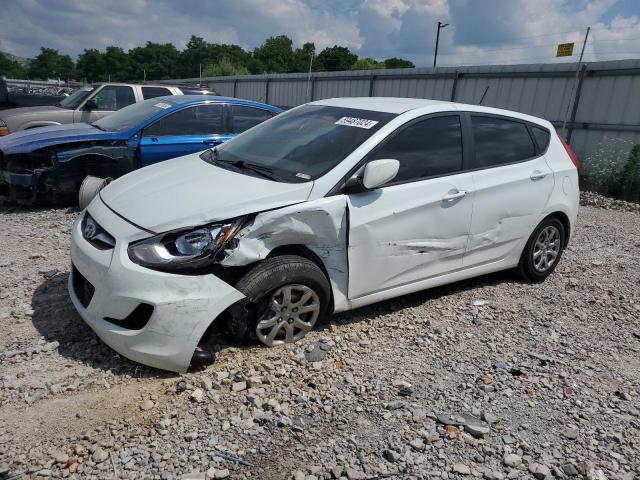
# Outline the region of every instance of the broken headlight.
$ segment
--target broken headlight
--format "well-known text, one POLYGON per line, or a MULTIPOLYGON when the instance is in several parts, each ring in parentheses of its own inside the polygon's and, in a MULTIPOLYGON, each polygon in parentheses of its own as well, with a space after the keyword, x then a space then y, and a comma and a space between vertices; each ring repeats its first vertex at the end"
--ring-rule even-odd
POLYGON ((197 269, 215 262, 218 254, 229 244, 243 223, 243 219, 212 224, 187 230, 183 229, 158 235, 129 245, 128 252, 129 258, 135 263, 146 267, 165 270, 197 269))

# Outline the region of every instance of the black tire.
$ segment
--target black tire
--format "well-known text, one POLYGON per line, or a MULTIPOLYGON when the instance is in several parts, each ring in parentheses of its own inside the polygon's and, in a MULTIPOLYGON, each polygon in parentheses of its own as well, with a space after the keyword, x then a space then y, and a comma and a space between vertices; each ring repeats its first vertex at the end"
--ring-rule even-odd
POLYGON ((538 225, 531 235, 522 253, 517 270, 518 274, 525 280, 533 282, 542 282, 554 271, 560 260, 564 249, 566 236, 565 228, 561 221, 556 217, 547 217, 538 225), (537 240, 540 238, 542 232, 547 228, 556 229, 558 233, 559 249, 555 258, 548 268, 543 271, 536 267, 534 260, 534 254, 537 240))
POLYGON ((311 289, 318 295, 320 302, 320 316, 326 312, 330 298, 330 285, 322 270, 313 262, 303 257, 295 255, 283 255, 268 259, 258 264, 243 276, 234 287, 247 297, 230 307, 227 323, 231 334, 238 342, 257 341, 256 327, 262 306, 272 293, 281 287, 291 284, 301 284, 311 289))

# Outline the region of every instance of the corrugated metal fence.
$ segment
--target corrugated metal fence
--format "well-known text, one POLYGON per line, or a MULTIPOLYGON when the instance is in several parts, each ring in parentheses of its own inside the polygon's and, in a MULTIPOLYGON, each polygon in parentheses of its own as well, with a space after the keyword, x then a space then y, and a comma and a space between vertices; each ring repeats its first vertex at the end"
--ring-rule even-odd
MULTIPOLYGON (((426 98, 477 104, 517 111, 548 119, 560 129, 566 118, 572 145, 580 157, 601 155, 625 157, 633 144, 640 143, 640 60, 617 61, 584 63, 581 69, 575 63, 404 69, 331 72, 313 72, 310 77, 305 73, 202 78, 222 95, 260 101, 284 107, 291 107, 313 100, 335 97, 358 96, 384 96, 426 98)), ((180 79, 166 82, 197 81, 199 79, 180 79)))

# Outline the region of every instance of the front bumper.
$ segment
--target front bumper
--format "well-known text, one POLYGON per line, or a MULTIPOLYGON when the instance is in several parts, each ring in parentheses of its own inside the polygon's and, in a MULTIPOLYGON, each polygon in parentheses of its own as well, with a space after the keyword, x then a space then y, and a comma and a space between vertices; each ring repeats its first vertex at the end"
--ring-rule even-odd
POLYGON ((38 179, 39 175, 34 173, 15 173, 4 170, 0 170, 0 195, 7 198, 12 201, 20 200, 30 202, 36 201, 35 200, 38 189, 38 179))
POLYGON ((69 277, 69 293, 74 306, 84 320, 106 344, 122 355, 134 361, 165 370, 183 372, 188 369, 195 349, 209 325, 228 307, 243 297, 242 293, 213 275, 187 276, 160 272, 144 268, 130 261, 127 252, 127 245, 148 235, 111 212, 97 196, 87 209, 96 222, 116 239, 115 248, 108 250, 99 250, 82 237, 80 218, 75 222, 72 232, 71 258, 75 271, 69 277), (153 305, 153 312, 145 326, 136 330, 122 327, 104 319, 125 319, 141 304, 153 305), (94 288, 88 298, 85 292, 76 292, 74 285, 74 275, 79 275, 94 288))

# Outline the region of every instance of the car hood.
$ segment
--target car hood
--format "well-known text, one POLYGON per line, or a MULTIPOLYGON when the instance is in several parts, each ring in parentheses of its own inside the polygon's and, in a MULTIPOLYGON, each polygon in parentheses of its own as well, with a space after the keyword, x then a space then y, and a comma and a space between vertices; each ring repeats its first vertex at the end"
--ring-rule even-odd
POLYGON ((72 111, 63 108, 51 105, 44 105, 46 106, 23 107, 8 109, 0 111, 0 118, 5 119, 12 117, 25 115, 26 116, 31 116, 36 115, 41 116, 44 114, 51 113, 56 114, 62 111, 72 111))
POLYGON ((33 128, 13 133, 4 137, 0 137, 0 149, 6 155, 20 153, 28 153, 40 148, 68 143, 86 141, 116 139, 123 135, 110 132, 105 132, 89 124, 80 123, 33 128))
POLYGON ((201 159, 197 153, 143 168, 130 173, 111 183, 100 192, 101 199, 109 208, 128 221, 153 233, 159 233, 185 227, 202 225, 210 222, 234 218, 243 215, 282 207, 307 200, 314 182, 296 183, 282 183, 228 170, 208 163, 201 159))

